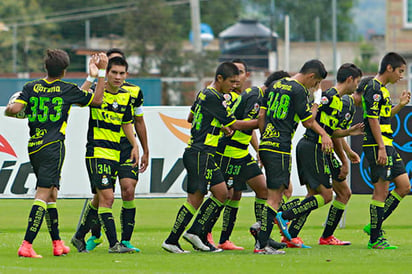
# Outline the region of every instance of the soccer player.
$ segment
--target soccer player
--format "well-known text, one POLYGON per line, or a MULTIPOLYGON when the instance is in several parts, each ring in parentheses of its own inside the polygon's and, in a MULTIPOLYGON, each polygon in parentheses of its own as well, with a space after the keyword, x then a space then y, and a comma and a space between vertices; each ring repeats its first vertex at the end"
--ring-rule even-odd
MULTIPOLYGON (((145 171, 148 165, 149 152, 145 122, 143 116, 143 93, 140 87, 129 83, 125 81, 122 85, 121 88, 129 92, 131 96, 131 102, 133 114, 134 126, 136 132, 143 150, 143 154, 140 161, 140 168, 134 167, 132 162, 130 162, 130 155, 132 147, 124 134, 121 139, 121 144, 120 167, 117 175, 119 179, 123 204, 121 211, 120 217, 122 233, 121 236, 121 243, 128 247, 133 249, 137 252, 141 252, 138 248, 133 246, 130 242, 134 228, 135 222, 136 208, 134 200, 135 196, 135 190, 138 180, 138 174, 145 171)), ((96 217, 96 224, 91 227, 92 236, 86 242, 86 249, 89 251, 93 250, 96 246, 102 243, 101 234, 101 226, 96 217)), ((107 58, 120 57, 125 59, 125 55, 120 49, 112 48, 106 52, 107 58)), ((97 199, 92 199, 87 209, 87 214, 92 214, 97 217, 96 209, 98 205, 97 199)), ((92 78, 86 82, 84 88, 88 88, 92 83, 94 79, 92 78)))
MULTIPOLYGON (((258 242, 255 248, 254 252, 258 254, 279 254, 267 244, 273 227, 273 221, 276 217, 279 227, 284 235, 290 239, 287 229, 286 221, 278 218, 277 210, 279 209, 283 193, 288 186, 290 179, 290 169, 291 161, 290 154, 292 137, 298 125, 299 119, 306 128, 311 128, 321 136, 322 149, 330 153, 333 146, 332 140, 313 118, 308 97, 309 93, 308 89, 317 87, 322 79, 326 77, 327 73, 322 62, 318 60, 310 60, 305 63, 297 74, 290 78, 285 78, 274 83, 266 90, 259 115, 259 128, 261 132, 261 140, 259 148, 259 152, 261 160, 265 168, 268 192, 268 199, 263 211, 263 215, 261 229, 258 236, 258 242)), ((317 105, 315 105, 313 111, 317 110, 317 105)))
POLYGON ((403 162, 393 145, 393 132, 391 128, 391 118, 395 115, 406 105, 410 102, 411 95, 410 91, 403 91, 400 97, 399 104, 393 107, 388 89, 386 87, 387 83, 394 84, 401 80, 406 68, 406 60, 396 52, 388 52, 381 61, 379 72, 365 87, 363 98, 363 105, 365 129, 365 133, 363 141, 363 150, 369 164, 371 173, 371 181, 374 185, 372 200, 370 206, 370 224, 364 227, 364 231, 370 235, 370 239, 368 245, 368 249, 396 249, 397 247, 390 244, 387 239, 383 236, 381 228, 383 221, 387 219, 397 207, 400 202, 410 191, 410 182, 403 162), (390 180, 395 183, 395 189, 388 193, 389 185, 390 180))
MULTIPOLYGON (((127 61, 120 57, 114 57, 109 60, 106 77, 107 77, 106 87, 103 99, 103 103, 101 107, 91 107, 89 120, 88 141, 86 147, 86 165, 88 172, 92 191, 95 195, 94 199, 98 201, 97 213, 104 230, 109 243, 109 253, 126 253, 135 252, 135 249, 128 247, 117 240, 115 224, 112 213, 112 205, 114 201, 114 190, 116 175, 120 167, 121 146, 120 142, 124 132, 132 147, 130 155, 130 160, 135 168, 138 164, 138 147, 134 134, 132 122, 131 98, 130 93, 121 88, 126 77, 128 66, 127 61)), ((89 230, 95 217, 93 214, 85 214, 81 223, 71 241, 79 252, 86 252, 84 237, 89 230)))
MULTIPOLYGON (((70 61, 68 54, 64 51, 57 49, 47 49, 44 61, 45 68, 47 72, 46 78, 29 82, 25 84, 20 95, 15 101, 8 104, 5 111, 6 116, 14 116, 25 108, 25 112, 30 130, 30 138, 28 144, 28 149, 30 161, 37 179, 36 184, 36 191, 33 204, 29 215, 27 229, 22 243, 18 251, 19 256, 23 257, 42 258, 32 249, 32 244, 38 233, 45 215, 48 227, 53 243, 53 254, 57 257, 69 252, 70 248, 65 246, 59 235, 58 222, 57 195, 60 184, 61 169, 65 154, 64 138, 69 112, 72 104, 99 106, 102 102, 104 86, 104 78, 99 78, 95 94, 79 89, 77 85, 62 81, 70 61)), ((93 68, 106 70, 107 60, 104 54, 99 54, 99 63, 95 57, 89 65, 93 68)))
MULTIPOLYGON (((332 235, 338 223, 350 196, 350 190, 346 182, 346 177, 349 167, 347 159, 343 151, 342 142, 341 138, 333 139, 334 143, 334 149, 343 164, 340 164, 333 153, 327 154, 322 151, 319 146, 321 141, 319 134, 311 129, 307 129, 304 135, 300 140, 297 146, 296 153, 298 172, 301 185, 306 185, 308 192, 306 199, 294 207, 287 210, 282 213, 283 218, 292 221, 288 231, 292 239, 288 240, 284 236, 281 241, 287 243, 289 247, 306 247, 298 234, 301 230, 308 216, 312 210, 318 208, 331 201, 333 193, 332 186, 336 194, 336 198, 331 207, 326 224, 324 233, 319 241, 320 244, 341 245, 347 245, 351 242, 344 242, 339 240, 332 235)), ((332 137, 342 137, 351 134, 362 134, 363 125, 359 124, 349 129, 346 120, 341 121, 341 117, 343 109, 343 105, 341 97, 346 94, 352 94, 358 85, 362 74, 361 70, 354 65, 349 63, 341 65, 337 73, 337 85, 322 93, 321 102, 316 115, 316 120, 323 129, 332 137), (345 126, 341 125, 342 122, 345 126)))
MULTIPOLYGON (((242 191, 247 189, 246 183, 252 188, 256 195, 255 200, 255 212, 256 222, 261 223, 263 207, 267 199, 267 190, 264 176, 255 159, 249 154, 248 147, 252 139, 253 130, 244 130, 242 131, 235 131, 232 135, 220 137, 216 153, 216 161, 222 171, 229 190, 230 195, 228 199, 225 203, 225 208, 223 214, 223 223, 218 248, 226 250, 242 250, 245 248, 237 246, 232 242, 229 239, 234 227, 241 197, 242 191)), ((239 120, 249 120, 256 119, 259 113, 260 104, 265 90, 267 86, 258 87, 256 86, 244 90, 245 83, 250 73, 247 68, 246 63, 239 59, 235 59, 231 61, 238 67, 240 80, 239 91, 245 90, 241 94, 234 102, 231 112, 239 120)), ((285 72, 275 72, 269 76, 265 84, 268 85, 274 81, 290 75, 285 72)), ((268 241, 276 250, 285 246, 278 243, 271 239, 268 241)), ((258 146, 255 150, 258 151, 258 146)))
POLYGON ((188 173, 188 183, 187 187, 188 195, 187 201, 183 204, 179 210, 172 230, 168 237, 162 244, 162 248, 171 253, 187 253, 178 243, 180 237, 200 206, 199 211, 190 229, 182 236, 198 250, 211 252, 222 251, 213 246, 207 241, 206 236, 214 219, 218 217, 227 198, 227 188, 222 173, 214 159, 214 155, 221 133, 221 126, 228 127, 234 130, 243 130, 257 128, 257 120, 245 121, 239 121, 226 110, 227 104, 224 96, 239 85, 239 70, 232 62, 224 62, 219 65, 216 71, 214 80, 212 84, 198 93, 193 109, 193 118, 191 130, 191 136, 183 156, 184 165, 188 173), (209 188, 213 195, 202 204, 203 198, 209 188))

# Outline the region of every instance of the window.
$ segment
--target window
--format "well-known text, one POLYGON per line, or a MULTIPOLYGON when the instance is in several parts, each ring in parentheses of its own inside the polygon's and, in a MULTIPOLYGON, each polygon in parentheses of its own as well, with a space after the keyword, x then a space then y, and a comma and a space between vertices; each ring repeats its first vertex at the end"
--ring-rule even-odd
POLYGON ((404 0, 404 7, 406 7, 402 10, 404 10, 404 27, 411 28, 412 28, 412 0, 404 0))

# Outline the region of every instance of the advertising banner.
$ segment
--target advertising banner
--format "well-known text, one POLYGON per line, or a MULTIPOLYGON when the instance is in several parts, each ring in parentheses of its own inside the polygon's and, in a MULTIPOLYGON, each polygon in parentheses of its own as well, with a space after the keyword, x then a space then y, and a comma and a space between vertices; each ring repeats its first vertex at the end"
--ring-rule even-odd
MULTIPOLYGON (((139 180, 136 190, 136 197, 186 197, 186 179, 186 174, 183 164, 182 156, 190 135, 190 125, 186 120, 190 107, 144 107, 144 117, 147 129, 150 152, 149 166, 147 170, 139 175, 139 180)), ((0 198, 33 198, 36 180, 29 161, 27 150, 27 142, 29 138, 27 119, 17 119, 3 116, 4 107, 0 107, 0 198)), ((66 134, 66 155, 61 178, 60 198, 88 198, 92 196, 84 159, 89 112, 87 108, 73 107, 70 114, 66 134)), ((292 180, 294 187, 294 195, 305 195, 305 189, 299 185, 295 163, 293 163, 292 180)), ((294 143, 302 136, 303 129, 299 127, 294 143)), ((116 190, 116 197, 120 197, 120 191, 117 183, 116 190)), ((252 156, 257 154, 250 149, 252 156)))
MULTIPOLYGON (((392 127, 394 139, 393 145, 396 149, 403 161, 405 165, 407 173, 412 184, 412 106, 406 106, 397 114, 392 119, 392 127)), ((360 155, 361 159, 360 164, 352 165, 351 174, 351 186, 353 194, 368 194, 372 193, 373 187, 371 180, 368 162, 362 151, 362 136, 351 137, 351 148, 360 155)), ((358 108, 355 115, 354 123, 362 121, 362 109, 358 108)), ((390 190, 394 189, 394 184, 392 181, 390 185, 390 190)))

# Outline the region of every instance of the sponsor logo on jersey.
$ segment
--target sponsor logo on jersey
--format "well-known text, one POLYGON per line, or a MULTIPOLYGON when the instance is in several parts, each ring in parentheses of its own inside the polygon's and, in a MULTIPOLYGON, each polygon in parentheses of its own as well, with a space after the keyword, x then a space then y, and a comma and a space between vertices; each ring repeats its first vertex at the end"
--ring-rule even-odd
POLYGON ((321 99, 321 104, 324 105, 328 104, 329 103, 329 99, 325 96, 324 95, 321 99))

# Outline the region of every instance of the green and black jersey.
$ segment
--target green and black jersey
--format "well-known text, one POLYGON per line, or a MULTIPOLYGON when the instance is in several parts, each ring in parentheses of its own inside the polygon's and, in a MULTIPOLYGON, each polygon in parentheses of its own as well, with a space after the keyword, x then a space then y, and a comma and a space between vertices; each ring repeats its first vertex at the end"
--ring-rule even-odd
POLYGON ((130 93, 125 90, 120 88, 116 94, 113 94, 107 91, 104 92, 103 102, 100 107, 90 107, 90 112, 86 151, 86 158, 99 158, 108 160, 119 161, 120 159, 120 140, 123 134, 122 124, 131 123, 133 122, 132 112, 130 102, 131 98, 130 93))
POLYGON ((363 146, 377 146, 377 142, 376 142, 371 130, 368 118, 375 118, 379 120, 380 127, 383 141, 386 146, 392 146, 393 138, 393 132, 391 126, 391 116, 392 104, 389 91, 380 81, 375 78, 370 80, 365 87, 364 93, 362 97, 363 117, 364 118, 365 130, 363 142, 363 146))
MULTIPOLYGON (((341 115, 343 108, 343 103, 340 97, 336 88, 333 87, 328 90, 324 92, 322 92, 321 103, 319 106, 318 111, 316 116, 316 120, 319 124, 326 132, 330 136, 332 136, 333 132, 340 127, 341 115)), ((321 138, 319 134, 315 132, 311 129, 307 129, 305 133, 305 137, 310 140, 314 142, 321 143, 321 138)))
POLYGON ((343 95, 341 99, 342 101, 342 108, 340 120, 338 128, 343 129, 348 129, 352 124, 356 109, 355 103, 353 97, 349 95, 343 95))
POLYGON ((298 125, 299 121, 305 121, 311 118, 312 116, 311 110, 308 97, 309 93, 305 86, 304 86, 296 80, 289 78, 284 78, 275 82, 267 89, 263 98, 261 108, 266 110, 265 124, 259 148, 260 151, 267 151, 290 154, 292 143, 292 139, 298 125))
MULTIPOLYGON (((124 83, 121 87, 123 89, 130 93, 130 103, 133 115, 134 116, 139 116, 139 117, 143 116, 143 112, 142 108, 143 102, 143 93, 140 88, 141 87, 125 82, 124 83)), ((130 143, 123 132, 122 130, 121 145, 121 149, 122 153, 121 162, 123 162, 130 158, 130 152, 132 148, 131 144, 130 143)))
POLYGON ((60 140, 64 140, 68 117, 70 110, 72 104, 78 104, 84 106, 90 104, 94 97, 93 93, 81 90, 78 86, 72 83, 66 82, 59 79, 49 83, 45 78, 25 83, 21 94, 16 101, 25 105, 25 112, 28 118, 28 123, 30 130, 30 139, 28 145, 29 154, 34 153, 46 145, 60 140))
MULTIPOLYGON (((239 96, 235 100, 230 111, 234 115, 237 120, 250 120, 258 118, 260 107, 259 103, 263 96, 263 92, 260 88, 255 86, 247 89, 239 96)), ((226 136, 220 137, 217 149, 217 153, 221 154, 227 157, 236 158, 241 158, 245 157, 249 154, 248 149, 249 144, 251 140, 253 130, 236 130, 233 135, 229 137, 226 136)))
POLYGON ((218 92, 214 87, 208 87, 198 93, 198 94, 194 103, 191 109, 194 117, 192 122, 190 139, 188 143, 188 149, 210 153, 215 153, 219 138, 222 135, 220 130, 222 126, 228 127, 236 121, 235 117, 227 111, 227 103, 222 93, 218 92))

